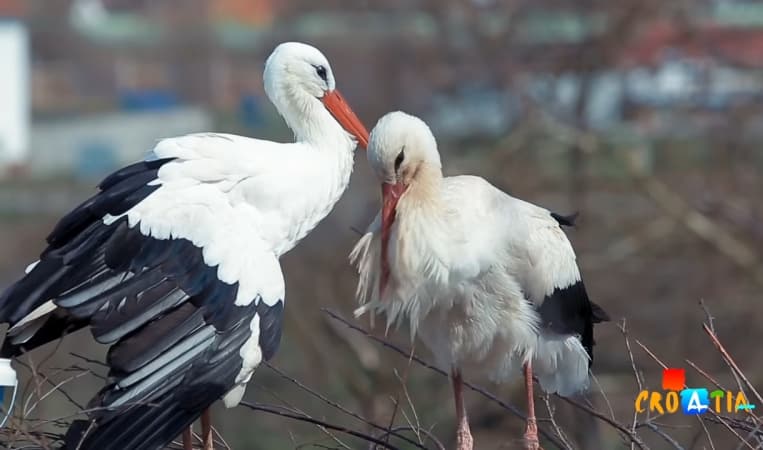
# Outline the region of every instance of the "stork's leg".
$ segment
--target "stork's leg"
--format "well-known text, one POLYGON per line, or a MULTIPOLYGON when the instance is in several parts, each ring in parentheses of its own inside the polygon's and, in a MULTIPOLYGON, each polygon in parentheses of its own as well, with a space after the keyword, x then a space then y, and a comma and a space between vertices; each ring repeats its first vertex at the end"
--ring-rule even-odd
POLYGON ((214 445, 212 432, 211 419, 211 413, 209 409, 205 409, 201 417, 203 448, 205 450, 214 450, 214 445))
POLYGON ((528 406, 526 429, 524 437, 527 450, 541 450, 539 443, 537 423, 535 415, 534 405, 533 384, 532 368, 530 360, 524 365, 524 373, 527 396, 528 406))
POLYGON ((463 382, 460 371, 454 369, 452 377, 454 394, 458 425, 457 426, 457 450, 473 450, 473 439, 470 430, 466 410, 463 399, 463 382))
POLYGON ((182 440, 183 450, 193 450, 193 440, 192 425, 189 425, 183 432, 182 436, 182 440))

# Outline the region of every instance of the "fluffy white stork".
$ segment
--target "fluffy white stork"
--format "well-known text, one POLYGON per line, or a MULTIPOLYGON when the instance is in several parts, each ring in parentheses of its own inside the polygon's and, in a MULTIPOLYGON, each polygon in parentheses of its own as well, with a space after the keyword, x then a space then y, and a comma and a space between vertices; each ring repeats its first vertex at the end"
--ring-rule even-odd
POLYGON ((588 299, 577 265, 575 254, 560 225, 572 225, 571 220, 506 194, 481 178, 472 176, 443 177, 435 139, 424 121, 398 111, 382 117, 371 132, 367 159, 382 185, 382 209, 350 255, 359 270, 358 298, 362 306, 355 312, 358 316, 367 311, 386 314, 388 325, 408 321, 413 335, 418 335, 433 354, 439 366, 451 371, 458 419, 457 440, 459 449, 471 449, 473 444, 462 396, 462 370, 484 373, 499 382, 507 379, 523 365, 527 390, 528 418, 525 437, 529 448, 539 448, 534 412, 532 388, 533 371, 546 391, 569 395, 586 388, 592 356, 593 324, 608 319, 603 310, 588 299))
POLYGON ((20 353, 87 325, 97 341, 109 345, 110 382, 92 400, 90 407, 99 407, 90 419, 69 429, 67 446, 82 449, 160 449, 177 436, 221 396, 228 408, 238 404, 257 364, 272 357, 279 344, 285 289, 279 259, 328 214, 349 183, 356 143, 367 146, 368 132, 337 91, 329 62, 319 50, 301 43, 283 43, 276 48, 265 63, 264 79, 266 93, 295 134, 295 143, 279 143, 226 134, 195 134, 159 141, 148 159, 114 172, 99 185, 99 192, 61 219, 47 239, 48 247, 23 277, 0 296, 0 321, 12 324, 2 350, 6 357, 20 353))

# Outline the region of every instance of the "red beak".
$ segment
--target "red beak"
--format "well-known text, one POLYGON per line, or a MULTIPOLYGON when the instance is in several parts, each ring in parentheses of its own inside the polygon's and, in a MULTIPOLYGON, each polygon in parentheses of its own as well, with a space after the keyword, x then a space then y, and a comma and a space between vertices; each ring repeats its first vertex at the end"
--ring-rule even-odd
POLYGON ((380 287, 380 296, 382 295, 388 281, 390 273, 390 269, 388 257, 388 248, 391 229, 396 217, 396 207, 400 198, 408 187, 401 183, 394 184, 384 183, 382 185, 382 218, 381 216, 382 227, 381 270, 382 268, 380 287))
POLYGON ((325 93, 321 100, 327 109, 340 124, 344 128, 355 137, 362 148, 366 149, 368 144, 369 134, 364 125, 348 105, 338 90, 332 90, 325 93))

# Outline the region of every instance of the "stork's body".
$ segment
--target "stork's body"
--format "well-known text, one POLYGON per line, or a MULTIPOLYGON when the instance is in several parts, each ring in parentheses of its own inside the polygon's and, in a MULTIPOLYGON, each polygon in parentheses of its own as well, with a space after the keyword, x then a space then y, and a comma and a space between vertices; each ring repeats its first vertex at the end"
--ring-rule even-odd
MULTIPOLYGON (((470 448, 471 440, 461 397, 461 372, 483 373, 500 382, 516 375, 520 368, 532 369, 546 391, 569 395, 586 388, 593 344, 593 323, 605 319, 605 314, 588 300, 573 250, 561 227, 567 220, 547 210, 505 194, 481 178, 470 176, 443 177, 434 137, 422 121, 402 113, 392 113, 382 118, 372 132, 368 157, 383 186, 383 209, 352 252, 360 273, 358 292, 362 305, 358 313, 367 311, 385 313, 388 322, 407 321, 411 329, 429 348, 442 368, 452 370, 459 418, 459 448, 470 448)), ((528 437, 537 443, 534 421, 529 428, 528 437)))
POLYGON ((109 346, 110 382, 93 400, 93 422, 69 429, 68 446, 84 449, 161 449, 219 397, 230 407, 239 402, 257 364, 273 355, 279 344, 285 288, 278 258, 297 244, 329 212, 348 184, 357 139, 365 147, 367 132, 336 91, 328 62, 318 50, 300 43, 280 44, 268 60, 265 71, 266 92, 295 134, 296 143, 285 144, 225 134, 198 134, 162 140, 147 159, 116 172, 100 183, 100 192, 63 218, 48 237, 48 247, 23 278, 7 289, 0 300, 0 319, 13 325, 3 347, 5 357, 18 354, 83 326, 90 326, 96 340, 109 346))

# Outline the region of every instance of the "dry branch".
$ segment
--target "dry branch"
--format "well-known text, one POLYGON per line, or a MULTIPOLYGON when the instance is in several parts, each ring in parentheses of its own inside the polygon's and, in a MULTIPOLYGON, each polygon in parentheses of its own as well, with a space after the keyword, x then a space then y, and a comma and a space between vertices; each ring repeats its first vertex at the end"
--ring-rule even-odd
MULTIPOLYGON (((274 406, 257 403, 253 403, 242 401, 239 405, 256 411, 260 411, 304 422, 311 423, 329 429, 347 434, 381 446, 390 450, 399 450, 399 448, 367 434, 341 426, 336 425, 317 419, 308 416, 303 414, 296 414, 284 411, 274 406)), ((418 445, 418 448, 427 449, 418 445)))
POLYGON ((294 378, 286 374, 278 368, 267 362, 264 362, 265 366, 276 373, 282 378, 290 382, 312 396, 320 400, 324 403, 358 420, 371 427, 383 432, 388 436, 391 435, 414 445, 418 446, 418 443, 402 435, 400 435, 390 431, 390 427, 384 427, 373 422, 333 401, 316 391, 310 388, 294 378))
MULTIPOLYGON (((444 371, 437 367, 385 340, 372 335, 365 330, 357 326, 330 310, 323 308, 321 310, 335 320, 341 322, 350 328, 362 334, 368 338, 397 353, 442 376, 448 377, 449 375, 444 371)), ((465 380, 463 384, 473 391, 478 393, 487 399, 497 404, 505 410, 526 422, 526 416, 515 407, 507 403, 488 391, 465 380)), ((562 449, 566 448, 564 443, 543 428, 539 426, 539 433, 549 440, 558 448, 562 449)))
POLYGON ((634 175, 648 196, 667 214, 683 225, 697 236, 714 246, 717 250, 744 271, 749 273, 752 279, 763 286, 763 263, 752 247, 731 234, 726 229, 695 209, 677 194, 669 189, 667 185, 652 177, 641 176, 634 171, 634 175))

